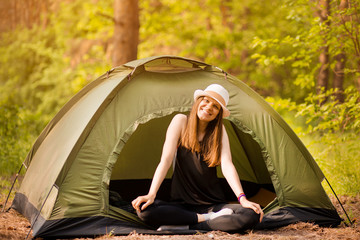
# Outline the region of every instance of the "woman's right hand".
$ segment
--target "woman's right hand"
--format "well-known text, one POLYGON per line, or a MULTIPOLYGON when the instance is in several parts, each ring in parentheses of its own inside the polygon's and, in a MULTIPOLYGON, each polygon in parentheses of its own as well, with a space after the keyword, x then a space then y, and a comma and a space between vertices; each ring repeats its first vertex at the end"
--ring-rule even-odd
POLYGON ((138 211, 143 211, 145 209, 154 202, 155 197, 154 197, 151 195, 143 195, 145 196, 140 196, 133 200, 132 203, 133 208, 138 211), (142 206, 141 205, 143 203, 145 203, 142 206), (140 205, 141 206, 141 210, 140 207, 140 205))

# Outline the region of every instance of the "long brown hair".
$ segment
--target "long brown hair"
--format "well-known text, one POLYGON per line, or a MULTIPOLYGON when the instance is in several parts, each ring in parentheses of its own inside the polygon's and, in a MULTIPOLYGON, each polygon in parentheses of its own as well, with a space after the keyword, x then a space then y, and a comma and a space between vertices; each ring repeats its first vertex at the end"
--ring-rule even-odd
POLYGON ((216 118, 210 122, 208 124, 205 135, 201 144, 198 140, 198 125, 199 119, 197 115, 197 111, 200 103, 204 97, 199 97, 193 105, 188 118, 185 130, 181 138, 180 143, 184 147, 189 149, 193 152, 197 152, 202 154, 204 160, 210 168, 219 165, 221 160, 222 134, 222 125, 223 127, 222 119, 223 111, 221 107, 220 110, 216 118))

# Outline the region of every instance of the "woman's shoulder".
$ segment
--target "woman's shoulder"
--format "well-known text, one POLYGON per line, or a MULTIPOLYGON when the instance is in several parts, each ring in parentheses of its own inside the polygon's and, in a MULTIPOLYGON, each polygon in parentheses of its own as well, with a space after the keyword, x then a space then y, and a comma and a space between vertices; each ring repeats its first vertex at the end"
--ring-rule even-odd
POLYGON ((185 125, 186 127, 187 120, 187 116, 184 114, 178 113, 180 114, 176 114, 173 118, 170 125, 172 125, 174 127, 184 129, 185 125))
POLYGON ((179 121, 182 122, 186 122, 187 120, 187 115, 180 113, 176 114, 173 118, 173 120, 179 121))

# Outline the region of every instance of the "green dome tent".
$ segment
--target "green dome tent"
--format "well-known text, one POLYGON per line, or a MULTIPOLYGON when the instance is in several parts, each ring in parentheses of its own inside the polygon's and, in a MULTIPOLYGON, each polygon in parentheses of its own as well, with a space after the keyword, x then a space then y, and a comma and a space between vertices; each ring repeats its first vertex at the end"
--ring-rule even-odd
MULTIPOLYGON (((191 109, 193 92, 197 89, 203 89, 211 83, 220 83, 230 92, 229 108, 231 115, 223 121, 230 139, 233 161, 241 179, 246 195, 264 207, 265 216, 263 221, 257 228, 274 228, 301 221, 309 221, 325 226, 336 226, 342 221, 321 185, 324 175, 304 145, 276 111, 271 108, 261 97, 241 81, 218 68, 198 61, 172 56, 160 56, 133 61, 111 70, 85 87, 67 103, 41 133, 24 162, 27 171, 11 206, 30 220, 34 237, 59 237, 92 236, 110 233, 117 234, 128 234, 134 230, 139 233, 157 233, 147 226, 134 214, 129 202, 138 195, 147 193, 155 169, 159 161, 167 127, 172 117, 177 113, 187 113, 191 109)), ((170 179, 172 174, 170 170, 159 191, 158 197, 166 200, 169 196, 170 179)), ((230 201, 237 201, 224 179, 224 189, 230 201)))

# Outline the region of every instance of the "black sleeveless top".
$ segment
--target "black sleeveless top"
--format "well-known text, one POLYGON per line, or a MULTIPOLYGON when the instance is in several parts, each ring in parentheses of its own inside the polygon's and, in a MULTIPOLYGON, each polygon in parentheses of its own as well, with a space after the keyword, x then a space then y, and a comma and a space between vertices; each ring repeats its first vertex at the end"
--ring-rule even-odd
POLYGON ((207 205, 226 202, 225 197, 220 185, 220 182, 217 176, 216 167, 208 167, 201 154, 192 152, 188 149, 182 146, 178 146, 174 173, 172 178, 171 195, 172 201, 195 205, 207 205))

